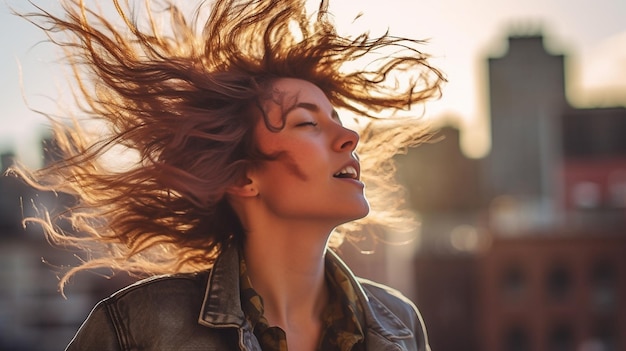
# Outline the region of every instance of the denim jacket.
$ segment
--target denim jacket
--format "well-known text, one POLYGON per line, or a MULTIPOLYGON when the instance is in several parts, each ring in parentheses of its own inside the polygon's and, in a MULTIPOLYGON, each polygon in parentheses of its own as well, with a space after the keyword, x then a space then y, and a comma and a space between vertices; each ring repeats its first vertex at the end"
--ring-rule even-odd
MULTIPOLYGON (((227 249, 219 256, 211 270, 202 273, 161 276, 144 280, 121 290, 97 304, 65 351, 85 350, 100 351, 178 350, 182 351, 221 350, 262 351, 241 308, 239 290, 239 255, 237 249, 227 249)), ((395 290, 366 280, 356 278, 336 255, 330 250, 326 253, 347 273, 364 307, 366 325, 365 350, 388 350, 429 351, 424 325, 419 313, 412 303, 395 290)))

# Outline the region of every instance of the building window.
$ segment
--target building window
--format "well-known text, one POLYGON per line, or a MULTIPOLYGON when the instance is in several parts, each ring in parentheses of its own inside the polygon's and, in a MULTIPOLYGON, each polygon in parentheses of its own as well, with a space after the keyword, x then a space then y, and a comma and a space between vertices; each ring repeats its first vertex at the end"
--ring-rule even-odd
POLYGON ((531 350, 530 336, 527 330, 521 326, 517 325, 519 326, 514 326, 505 331, 502 350, 507 351, 527 351, 531 350))
POLYGON ((601 191, 600 186, 596 183, 588 181, 584 181, 575 184, 572 189, 571 193, 573 205, 578 208, 585 209, 591 209, 599 207, 601 204, 601 191))
POLYGON ((608 190, 611 203, 611 206, 618 208, 626 208, 626 170, 617 170, 608 175, 608 190))
POLYGON ((562 324, 554 326, 549 332, 548 339, 547 351, 568 351, 575 350, 574 343, 574 334, 570 326, 562 324))
POLYGON ((609 313, 615 311, 616 303, 617 276, 614 265, 610 262, 605 260, 598 260, 592 265, 590 279, 591 287, 590 292, 591 304, 596 312, 609 313))
POLYGON ((513 264, 503 271, 501 282, 501 287, 502 293, 506 300, 511 301, 516 301, 522 299, 526 293, 528 286, 527 279, 520 265, 513 264))
POLYGON ((547 294, 549 298, 556 302, 564 300, 568 298, 571 292, 573 283, 571 274, 565 265, 559 264, 554 264, 549 270, 547 274, 546 280, 546 284, 547 294))
POLYGON ((577 350, 581 351, 618 351, 617 344, 618 346, 618 339, 616 338, 615 327, 617 324, 615 320, 609 320, 601 322, 596 322, 594 328, 590 337, 582 341, 580 346, 577 350))

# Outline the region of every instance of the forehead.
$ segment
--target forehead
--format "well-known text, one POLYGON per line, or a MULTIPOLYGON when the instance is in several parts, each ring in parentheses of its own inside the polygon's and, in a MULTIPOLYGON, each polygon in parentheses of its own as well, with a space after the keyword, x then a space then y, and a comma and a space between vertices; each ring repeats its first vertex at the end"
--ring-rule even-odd
POLYGON ((311 82, 299 79, 291 78, 280 78, 273 83, 272 88, 277 97, 276 102, 279 102, 284 107, 301 102, 315 103, 322 109, 332 109, 330 101, 321 89, 311 82))

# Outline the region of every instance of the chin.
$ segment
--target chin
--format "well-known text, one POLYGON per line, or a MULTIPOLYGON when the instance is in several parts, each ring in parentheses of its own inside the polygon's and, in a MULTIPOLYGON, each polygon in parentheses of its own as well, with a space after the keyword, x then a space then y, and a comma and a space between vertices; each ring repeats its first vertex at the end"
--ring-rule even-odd
POLYGON ((340 225, 363 218, 367 216, 370 211, 370 207, 368 202, 364 197, 357 202, 353 202, 350 206, 346 204, 344 208, 340 211, 334 212, 333 215, 334 219, 337 220, 336 225, 340 225))
POLYGON ((370 207, 368 201, 364 198, 363 201, 359 206, 355 206, 355 213, 354 217, 349 220, 357 220, 365 217, 369 214, 370 210, 370 207))

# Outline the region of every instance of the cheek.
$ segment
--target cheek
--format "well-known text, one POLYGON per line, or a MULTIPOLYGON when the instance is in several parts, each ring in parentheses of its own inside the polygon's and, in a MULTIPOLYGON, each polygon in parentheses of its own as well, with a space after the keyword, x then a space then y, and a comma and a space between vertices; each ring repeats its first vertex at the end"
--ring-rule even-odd
POLYGON ((297 161, 287 152, 283 152, 281 156, 278 160, 279 162, 283 162, 288 171, 293 175, 303 181, 309 180, 309 178, 302 169, 299 165, 297 161))
POLYGON ((307 174, 306 165, 319 150, 298 140, 292 140, 287 138, 283 138, 279 135, 275 134, 269 135, 261 135, 261 151, 270 157, 271 161, 268 162, 268 166, 274 168, 273 172, 277 172, 276 176, 292 175, 303 181, 307 181, 311 177, 307 174))
POLYGON ((269 159, 261 162, 256 171, 261 178, 263 183, 270 184, 272 188, 289 186, 290 187, 298 183, 310 181, 311 177, 307 172, 305 165, 306 160, 298 159, 288 151, 281 151, 270 153, 263 151, 269 159))

